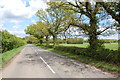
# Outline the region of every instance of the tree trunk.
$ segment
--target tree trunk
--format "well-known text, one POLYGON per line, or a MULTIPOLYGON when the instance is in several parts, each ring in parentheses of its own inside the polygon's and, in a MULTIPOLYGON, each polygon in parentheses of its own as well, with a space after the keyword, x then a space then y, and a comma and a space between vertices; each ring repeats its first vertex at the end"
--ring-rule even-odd
POLYGON ((56 46, 57 42, 57 35, 55 33, 53 36, 53 46, 56 46))
POLYGON ((50 45, 49 44, 49 41, 48 43, 49 40, 48 41, 49 38, 48 34, 46 37, 46 46, 50 45))
POLYGON ((95 15, 92 19, 91 17, 90 23, 91 27, 90 25, 89 32, 89 42, 91 51, 95 51, 99 48, 97 47, 100 47, 99 42, 97 36, 97 24, 96 26, 97 23, 95 17, 95 15))
POLYGON ((39 42, 41 46, 43 42, 43 41, 40 39, 39 42))
POLYGON ((42 45, 43 41, 43 36, 40 36, 40 41, 39 39, 40 45, 42 45))
POLYGON ((98 44, 97 46, 98 42, 97 35, 90 33, 89 38, 90 49, 96 51, 94 50, 98 50, 97 49, 98 44))

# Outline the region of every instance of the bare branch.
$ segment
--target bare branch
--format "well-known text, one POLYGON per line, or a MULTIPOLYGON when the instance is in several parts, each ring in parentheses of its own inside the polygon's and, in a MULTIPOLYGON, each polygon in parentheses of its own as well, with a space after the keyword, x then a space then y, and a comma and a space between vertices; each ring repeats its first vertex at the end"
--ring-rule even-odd
POLYGON ((99 35, 106 31, 107 30, 111 28, 111 27, 112 26, 108 27, 101 31, 97 32, 97 35, 99 35))

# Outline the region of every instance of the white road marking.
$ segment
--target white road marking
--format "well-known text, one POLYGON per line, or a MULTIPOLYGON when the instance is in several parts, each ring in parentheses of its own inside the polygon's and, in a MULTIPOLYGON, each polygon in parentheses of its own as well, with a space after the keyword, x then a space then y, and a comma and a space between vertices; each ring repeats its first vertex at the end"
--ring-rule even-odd
POLYGON ((27 60, 32 61, 32 59, 30 58, 27 60))
MULTIPOLYGON (((55 72, 47 63, 40 55, 40 58, 47 66, 52 72, 53 73, 55 74, 55 72)), ((38 54, 36 50, 34 48, 35 53, 37 53, 38 54)))
POLYGON ((52 72, 53 73, 55 74, 55 71, 46 63, 44 59, 40 56, 41 59, 47 66, 52 72))

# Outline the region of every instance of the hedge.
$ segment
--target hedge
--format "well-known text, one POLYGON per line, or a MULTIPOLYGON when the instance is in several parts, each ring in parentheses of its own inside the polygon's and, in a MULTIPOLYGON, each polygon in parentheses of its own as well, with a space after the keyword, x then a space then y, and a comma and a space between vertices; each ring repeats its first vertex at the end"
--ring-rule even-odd
POLYGON ((15 48, 17 48, 25 44, 25 41, 18 37, 9 33, 8 31, 4 30, 2 31, 0 31, 1 35, 0 33, 1 37, 0 35, 1 45, 2 47, 1 52, 5 52, 9 50, 11 50, 15 48))
MULTIPOLYGON (((117 50, 116 51, 107 49, 102 49, 98 50, 95 52, 90 52, 92 51, 88 48, 82 48, 76 47, 72 46, 74 47, 66 46, 58 46, 54 47, 54 49, 60 51, 67 52, 77 55, 81 55, 85 56, 90 57, 97 60, 104 61, 117 64, 120 64, 120 60, 118 56, 119 54, 117 50)), ((46 47, 52 48, 52 46, 48 46, 46 47)))

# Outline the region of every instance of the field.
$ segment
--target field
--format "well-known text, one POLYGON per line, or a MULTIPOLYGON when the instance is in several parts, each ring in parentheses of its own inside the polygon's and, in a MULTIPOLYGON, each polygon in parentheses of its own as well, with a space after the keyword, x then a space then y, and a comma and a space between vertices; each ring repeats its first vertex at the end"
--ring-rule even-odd
MULTIPOLYGON (((114 50, 118 50, 118 44, 116 43, 105 43, 104 45, 106 49, 114 50)), ((59 45, 66 46, 73 46, 85 48, 89 46, 89 44, 87 43, 83 43, 85 44, 61 44, 59 45)))

